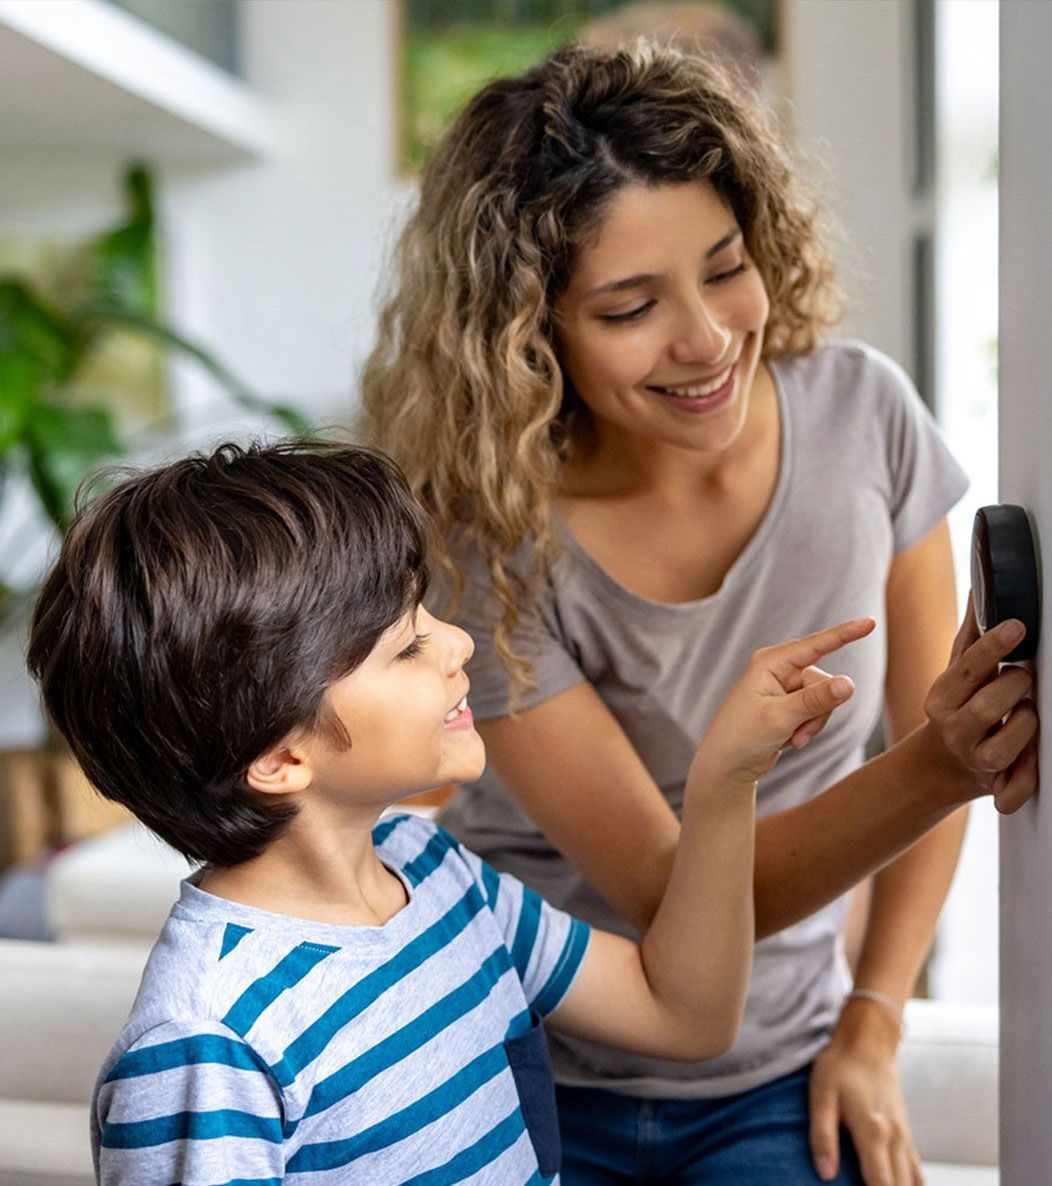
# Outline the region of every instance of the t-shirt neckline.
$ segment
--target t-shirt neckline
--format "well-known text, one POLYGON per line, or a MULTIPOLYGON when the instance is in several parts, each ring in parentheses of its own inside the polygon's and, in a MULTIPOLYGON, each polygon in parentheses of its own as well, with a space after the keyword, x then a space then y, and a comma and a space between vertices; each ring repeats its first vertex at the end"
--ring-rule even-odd
POLYGON ((393 860, 377 851, 385 868, 397 878, 406 893, 406 903, 382 925, 328 923, 295 915, 288 915, 249 905, 201 889, 196 882, 203 870, 197 870, 182 881, 180 896, 173 910, 173 917, 200 923, 232 923, 267 932, 293 932, 299 940, 309 935, 309 941, 327 943, 340 947, 368 944, 385 945, 399 942, 402 932, 413 926, 413 917, 418 901, 413 885, 393 860))

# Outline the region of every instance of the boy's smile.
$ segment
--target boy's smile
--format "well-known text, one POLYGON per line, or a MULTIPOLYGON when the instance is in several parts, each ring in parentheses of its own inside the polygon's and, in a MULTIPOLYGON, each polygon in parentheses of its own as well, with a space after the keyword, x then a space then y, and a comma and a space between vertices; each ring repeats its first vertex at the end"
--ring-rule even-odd
POLYGON ((342 746, 322 736, 314 736, 306 743, 314 788, 328 797, 385 805, 411 793, 454 782, 473 780, 481 774, 486 756, 467 703, 469 683, 464 668, 475 647, 467 633, 432 616, 422 605, 387 628, 365 660, 353 672, 332 684, 324 695, 329 709, 350 738, 350 746, 342 746))

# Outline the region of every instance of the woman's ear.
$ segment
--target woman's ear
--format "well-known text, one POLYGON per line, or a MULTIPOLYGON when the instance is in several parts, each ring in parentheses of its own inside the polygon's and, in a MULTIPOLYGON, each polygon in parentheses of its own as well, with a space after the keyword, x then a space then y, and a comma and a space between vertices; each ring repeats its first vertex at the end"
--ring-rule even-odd
POLYGON ((305 791, 313 782, 313 772, 306 750, 289 737, 262 753, 250 764, 246 773, 246 781, 252 790, 266 794, 287 795, 305 791))

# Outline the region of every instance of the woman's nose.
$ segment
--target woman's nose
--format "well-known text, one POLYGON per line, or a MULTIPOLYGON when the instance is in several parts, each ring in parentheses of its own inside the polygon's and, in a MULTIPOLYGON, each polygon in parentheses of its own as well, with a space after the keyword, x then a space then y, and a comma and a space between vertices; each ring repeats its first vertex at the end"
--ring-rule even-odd
POLYGON ((670 351, 674 362, 681 364, 699 363, 714 363, 725 357, 732 338, 731 330, 719 322, 703 300, 699 299, 686 310, 670 351))

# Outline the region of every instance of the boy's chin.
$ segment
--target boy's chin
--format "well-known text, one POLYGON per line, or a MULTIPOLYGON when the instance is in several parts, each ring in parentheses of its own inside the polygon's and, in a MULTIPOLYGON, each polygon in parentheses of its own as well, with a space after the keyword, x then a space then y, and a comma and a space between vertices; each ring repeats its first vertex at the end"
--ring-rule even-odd
POLYGON ((449 775, 448 782, 457 784, 473 782, 481 777, 485 768, 485 755, 481 754, 477 761, 468 761, 458 764, 458 768, 449 775))
POLYGON ((476 732, 472 731, 470 739, 471 744, 465 747, 466 752, 459 756, 459 761, 450 764, 456 768, 451 770, 446 781, 452 783, 462 783, 475 781, 482 776, 486 763, 486 756, 484 744, 481 738, 476 732))

